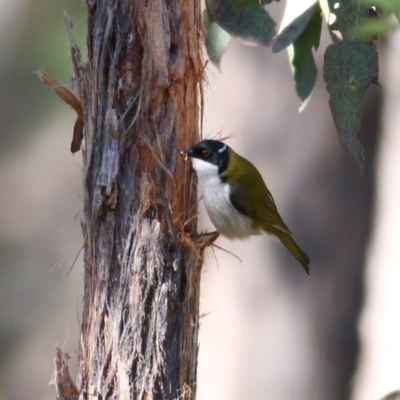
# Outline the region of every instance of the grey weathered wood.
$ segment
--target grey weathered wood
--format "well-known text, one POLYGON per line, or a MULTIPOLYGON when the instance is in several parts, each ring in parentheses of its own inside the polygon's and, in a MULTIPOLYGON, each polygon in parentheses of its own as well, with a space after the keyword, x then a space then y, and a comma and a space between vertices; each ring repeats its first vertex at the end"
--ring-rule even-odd
POLYGON ((84 63, 69 28, 75 82, 84 110, 84 142, 83 151, 84 211, 82 219, 84 238, 84 293, 78 382, 79 398, 128 399, 195 399, 199 317, 199 290, 203 245, 190 239, 190 235, 196 232, 197 192, 190 167, 178 153, 199 140, 199 102, 203 72, 201 53, 202 32, 200 14, 200 2, 189 0, 123 0, 117 1, 88 1, 88 62, 84 63))

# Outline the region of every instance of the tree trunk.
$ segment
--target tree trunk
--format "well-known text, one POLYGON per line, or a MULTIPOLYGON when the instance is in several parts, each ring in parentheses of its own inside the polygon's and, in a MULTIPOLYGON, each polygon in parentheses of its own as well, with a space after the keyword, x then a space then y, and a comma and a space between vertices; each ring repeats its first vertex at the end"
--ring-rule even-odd
POLYGON ((82 226, 84 237, 85 284, 82 319, 78 384, 79 398, 127 399, 195 399, 199 318, 199 294, 200 272, 204 245, 189 238, 196 230, 197 194, 191 168, 178 153, 198 141, 199 109, 203 71, 201 56, 202 31, 199 2, 188 0, 121 0, 117 1, 87 0, 88 14, 88 63, 83 64, 74 40, 70 38, 76 83, 84 111, 84 147, 83 151, 84 207, 82 226))

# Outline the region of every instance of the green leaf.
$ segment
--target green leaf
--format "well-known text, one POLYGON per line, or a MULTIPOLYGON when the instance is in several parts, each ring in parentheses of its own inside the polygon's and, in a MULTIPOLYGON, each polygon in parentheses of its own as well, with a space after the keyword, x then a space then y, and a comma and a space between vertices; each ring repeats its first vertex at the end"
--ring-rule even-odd
POLYGON ((319 45, 322 23, 322 17, 320 8, 316 6, 314 13, 305 30, 293 44, 293 55, 291 56, 295 82, 296 82, 296 91, 304 106, 306 103, 314 88, 317 76, 317 69, 312 51, 313 48, 317 49, 319 45))
POLYGON ((224 53, 225 53, 230 42, 231 36, 224 30, 213 20, 206 8, 203 12, 203 21, 206 33, 205 45, 208 56, 211 62, 220 70, 220 65, 221 59, 224 53))
POLYGON ((276 24, 258 0, 206 0, 206 6, 213 20, 219 24, 222 28, 232 36, 239 38, 246 42, 267 46, 271 45, 275 31, 276 24))
POLYGON ((363 99, 366 91, 371 82, 377 74, 378 66, 378 55, 375 49, 371 46, 360 40, 351 41, 346 39, 344 41, 330 45, 325 52, 324 73, 324 79, 327 84, 327 89, 330 95, 329 102, 335 125, 342 145, 349 151, 353 158, 358 164, 361 169, 363 165, 364 157, 363 148, 355 136, 359 130, 361 121, 363 99))
POLYGON ((318 7, 319 10, 318 4, 316 0, 312 3, 310 7, 305 10, 299 9, 299 1, 295 0, 295 2, 289 0, 285 9, 284 21, 282 22, 282 26, 284 26, 285 20, 289 18, 293 18, 289 24, 285 24, 286 26, 281 31, 277 37, 272 50, 275 53, 280 51, 287 47, 299 38, 299 37, 304 31, 315 12, 318 7), (286 17, 289 13, 292 17, 286 17))
POLYGON ((322 23, 321 10, 317 0, 305 0, 300 2, 297 0, 288 0, 286 6, 280 32, 272 49, 273 52, 277 52, 287 47, 292 70, 296 84, 296 91, 302 102, 304 107, 315 85, 317 74, 317 70, 312 51, 313 46, 317 50, 319 43, 322 23))

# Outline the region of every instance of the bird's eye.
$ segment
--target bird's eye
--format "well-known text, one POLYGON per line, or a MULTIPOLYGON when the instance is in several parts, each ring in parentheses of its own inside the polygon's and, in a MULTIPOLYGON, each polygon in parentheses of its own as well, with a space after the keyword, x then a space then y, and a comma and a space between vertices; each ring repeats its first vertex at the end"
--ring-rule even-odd
POLYGON ((207 149, 203 149, 202 148, 201 153, 203 157, 208 157, 210 155, 210 151, 207 149))

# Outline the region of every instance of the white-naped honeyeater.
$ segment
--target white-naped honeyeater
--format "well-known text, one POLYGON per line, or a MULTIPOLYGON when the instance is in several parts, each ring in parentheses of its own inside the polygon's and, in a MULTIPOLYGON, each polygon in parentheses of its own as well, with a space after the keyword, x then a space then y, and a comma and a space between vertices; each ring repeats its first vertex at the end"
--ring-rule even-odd
POLYGON ((219 233, 230 239, 243 239, 253 235, 258 235, 265 232, 278 238, 305 270, 309 275, 309 257, 294 240, 290 231, 279 214, 272 196, 259 172, 252 163, 235 152, 228 146, 220 141, 212 140, 203 140, 191 148, 181 153, 191 158, 201 186, 205 207, 212 222, 219 233))

